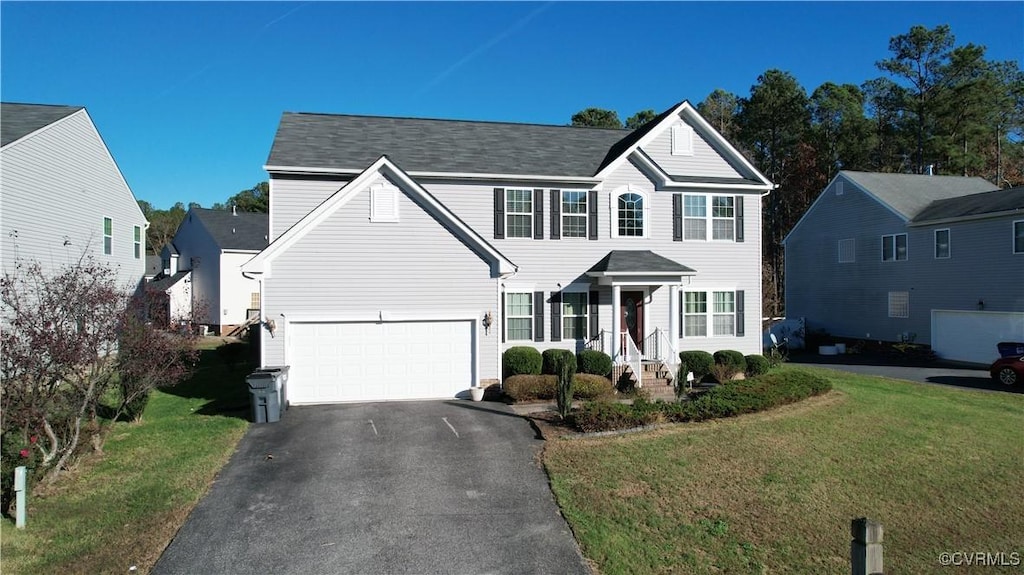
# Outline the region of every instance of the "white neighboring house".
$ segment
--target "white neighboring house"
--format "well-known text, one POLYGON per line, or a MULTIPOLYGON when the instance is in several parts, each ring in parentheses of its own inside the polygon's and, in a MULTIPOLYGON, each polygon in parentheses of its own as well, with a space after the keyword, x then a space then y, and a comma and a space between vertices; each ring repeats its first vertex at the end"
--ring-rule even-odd
POLYGON ((643 380, 647 372, 675 375, 679 350, 738 350, 745 354, 761 354, 761 200, 774 186, 686 102, 681 102, 634 131, 508 123, 291 113, 283 114, 267 164, 271 191, 271 245, 242 268, 262 282, 262 316, 271 337, 261 337, 262 365, 289 365, 288 402, 305 403, 450 398, 501 379, 501 354, 512 346, 603 350, 614 358, 624 376, 643 380))
POLYGON ((145 268, 147 222, 131 190, 84 107, 10 103, 1 103, 0 108, 0 258, 5 273, 13 271, 16 260, 37 261, 48 272, 80 260, 83 255, 94 256, 97 261, 117 269, 119 283, 127 290, 136 290, 143 279, 145 268))
POLYGON ((248 322, 259 317, 260 293, 258 282, 242 275, 241 266, 268 245, 268 214, 198 208, 192 208, 185 216, 170 244, 164 247, 161 254, 163 273, 150 283, 151 289, 157 289, 167 294, 168 315, 175 323, 191 317, 196 324, 207 327, 212 333, 220 335, 237 335, 248 322))

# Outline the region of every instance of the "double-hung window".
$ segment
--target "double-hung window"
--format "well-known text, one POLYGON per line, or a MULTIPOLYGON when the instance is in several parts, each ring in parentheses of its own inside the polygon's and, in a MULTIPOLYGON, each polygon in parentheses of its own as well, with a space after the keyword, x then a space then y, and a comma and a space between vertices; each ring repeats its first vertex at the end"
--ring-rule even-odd
POLYGON ((113 234, 112 225, 112 219, 104 216, 103 221, 103 253, 106 255, 112 255, 112 238, 113 234))
POLYGON ((730 336, 735 334, 735 315, 736 311, 735 296, 734 292, 713 292, 713 336, 730 336))
POLYGON ((949 259, 951 254, 950 243, 950 231, 948 228, 935 230, 935 259, 949 259))
POLYGON ((563 292, 561 296, 562 338, 567 339, 586 340, 588 336, 588 292, 563 292))
POLYGON ((707 217, 706 196, 690 195, 684 195, 684 239, 689 240, 705 240, 707 236, 707 217))
POLYGON ((141 230, 141 226, 133 226, 133 233, 134 259, 141 259, 142 243, 141 230))
POLYGON ((907 234, 902 234, 886 235, 882 236, 882 261, 886 262, 891 261, 902 261, 908 259, 907 238, 907 234))
POLYGON ((732 241, 736 240, 736 228, 737 208, 735 196, 710 195, 683 195, 683 240, 721 240, 732 241), (707 208, 710 200, 710 210, 707 208))
POLYGON ((510 341, 533 341, 533 294, 529 292, 507 292, 506 297, 506 339, 510 341))
POLYGON ((1024 220, 1013 222, 1013 254, 1024 254, 1024 220))
POLYGON ((683 309, 684 317, 684 337, 707 337, 707 292, 685 292, 683 309))
POLYGON ((533 238, 532 226, 533 216, 533 189, 509 189, 505 190, 506 198, 506 238, 533 238))
POLYGON ((588 191, 562 190, 561 195, 561 236, 566 237, 575 237, 582 238, 587 237, 588 191))
POLYGON ((734 197, 730 196, 712 196, 712 240, 734 240, 735 232, 735 216, 734 197))
POLYGON ((733 336, 737 334, 737 292, 731 291, 688 291, 683 293, 682 318, 682 337, 711 337, 733 336))

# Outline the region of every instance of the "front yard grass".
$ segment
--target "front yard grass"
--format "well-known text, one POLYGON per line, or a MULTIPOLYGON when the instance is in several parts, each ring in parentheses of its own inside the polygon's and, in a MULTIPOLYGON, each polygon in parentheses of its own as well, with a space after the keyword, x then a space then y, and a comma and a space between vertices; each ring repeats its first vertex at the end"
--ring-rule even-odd
POLYGON ((726 420, 674 426, 653 432, 601 438, 549 441, 543 456, 557 499, 587 557, 603 575, 641 573, 849 573, 850 520, 864 515, 883 523, 885 571, 895 573, 958 572, 940 565, 938 556, 945 551, 1024 553, 1024 395, 963 390, 813 369, 833 381, 833 392, 772 411, 726 420))
POLYGON ((0 564, 4 573, 126 573, 135 565, 138 573, 147 573, 236 447, 248 425, 248 399, 244 366, 227 366, 215 349, 216 339, 205 344, 200 366, 191 380, 173 388, 154 393, 141 423, 115 423, 101 455, 90 455, 44 494, 29 497, 27 529, 18 530, 11 519, 0 520, 0 564))

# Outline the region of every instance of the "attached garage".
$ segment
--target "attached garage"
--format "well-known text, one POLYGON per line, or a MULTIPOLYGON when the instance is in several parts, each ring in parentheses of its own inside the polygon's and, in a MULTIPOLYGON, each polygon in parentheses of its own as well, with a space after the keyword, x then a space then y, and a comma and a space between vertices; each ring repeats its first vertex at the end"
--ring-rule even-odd
POLYGON ((932 348, 940 357, 951 360, 989 364, 1000 356, 996 344, 1006 341, 1024 341, 1024 312, 998 312, 978 311, 932 310, 932 348))
POLYGON ((326 322, 292 322, 288 328, 288 363, 291 367, 288 383, 288 401, 294 404, 385 401, 425 399, 449 399, 469 389, 474 383, 476 370, 474 322, 469 320, 428 321, 326 322))

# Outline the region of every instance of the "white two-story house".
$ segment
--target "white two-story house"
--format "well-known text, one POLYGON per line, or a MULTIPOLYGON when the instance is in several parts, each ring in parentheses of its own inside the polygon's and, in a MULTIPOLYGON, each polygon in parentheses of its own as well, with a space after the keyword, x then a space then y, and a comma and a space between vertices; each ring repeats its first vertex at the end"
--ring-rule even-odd
POLYGON ((267 164, 271 187, 270 246, 243 266, 243 273, 260 281, 263 322, 262 364, 290 366, 289 402, 308 403, 454 397, 473 387, 500 381, 502 352, 512 346, 604 350, 621 363, 637 365, 641 358, 671 360, 681 349, 761 351, 761 200, 774 186, 686 103, 682 102, 635 131, 506 123, 294 113, 283 114, 267 164))

